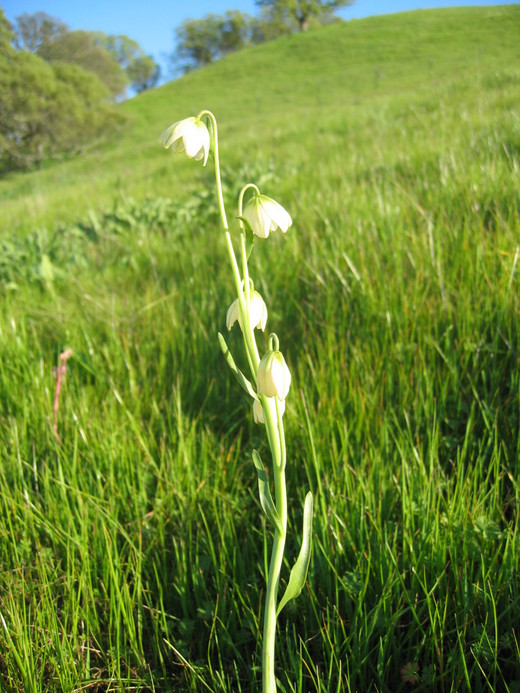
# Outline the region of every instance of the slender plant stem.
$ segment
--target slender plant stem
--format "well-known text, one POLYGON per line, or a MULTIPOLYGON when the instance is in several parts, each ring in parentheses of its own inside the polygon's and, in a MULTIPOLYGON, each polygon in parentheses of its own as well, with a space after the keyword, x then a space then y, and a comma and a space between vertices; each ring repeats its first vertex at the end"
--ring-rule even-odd
MULTIPOLYGON (((287 515, 287 499, 285 477, 286 452, 282 417, 277 401, 275 412, 265 396, 260 395, 268 440, 272 455, 276 510, 280 518, 281 531, 275 526, 273 545, 268 576, 267 580, 262 651, 262 681, 263 693, 276 693, 275 664, 275 647, 277 616, 277 597, 286 539, 287 515)), ((213 148, 215 164, 215 175, 220 214, 223 228, 225 233, 228 255, 231 263, 240 310, 244 343, 252 376, 256 384, 260 358, 249 315, 250 299, 250 292, 245 233, 242 222, 241 239, 242 277, 238 264, 229 231, 223 196, 219 161, 217 124, 214 115, 209 111, 202 111, 199 117, 206 115, 211 122, 213 133, 213 148)), ((255 185, 249 184, 242 189, 239 200, 239 216, 242 216, 242 202, 245 191, 250 187, 259 190, 255 185)))
POLYGON ((232 267, 236 291, 239 302, 244 337, 246 344, 246 351, 252 376, 256 383, 256 376, 260 359, 252 331, 250 327, 248 306, 245 299, 241 276, 237 260, 233 246, 229 229, 223 196, 219 158, 218 135, 218 129, 215 117, 210 111, 205 110, 200 113, 198 117, 207 116, 211 123, 213 134, 213 146, 215 178, 217 190, 217 195, 222 226, 225 233, 227 250, 230 262, 232 267))
POLYGON ((249 277, 247 261, 246 238, 244 224, 242 220, 243 210, 243 201, 245 193, 249 189, 254 189, 258 195, 259 193, 258 187, 251 183, 247 183, 242 189, 239 195, 238 202, 238 216, 241 229, 241 249, 243 272, 245 288, 246 302, 247 308, 249 309, 250 292, 249 281, 249 277))
MULTIPOLYGON (((277 619, 277 597, 286 539, 287 515, 287 499, 284 469, 279 458, 273 466, 275 493, 275 502, 277 511, 281 520, 282 532, 275 528, 267 585, 265 605, 262 653, 262 679, 263 693, 276 693, 275 666, 275 646, 277 619)), ((278 430, 275 435, 278 437, 278 430)))

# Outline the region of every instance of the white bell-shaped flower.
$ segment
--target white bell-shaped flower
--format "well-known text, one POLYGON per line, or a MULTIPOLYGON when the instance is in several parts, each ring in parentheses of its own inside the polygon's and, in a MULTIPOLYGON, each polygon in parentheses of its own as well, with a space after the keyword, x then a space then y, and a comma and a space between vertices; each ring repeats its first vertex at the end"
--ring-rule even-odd
POLYGON ((268 397, 277 397, 281 402, 285 399, 288 393, 291 382, 291 375, 281 352, 277 350, 269 350, 261 359, 257 376, 257 392, 268 397))
POLYGON ((291 215, 277 202, 268 196, 260 194, 256 194, 250 198, 243 211, 243 216, 249 223, 254 234, 261 238, 267 238, 270 232, 274 232, 279 228, 284 234, 292 224, 291 215))
POLYGON ((210 137, 208 129, 206 125, 200 118, 194 117, 189 117, 175 123, 165 130, 160 137, 160 141, 164 144, 165 148, 172 147, 172 151, 177 152, 185 151, 188 158, 198 160, 203 159, 203 165, 206 166, 210 148, 210 137))
MULTIPOLYGON (((252 329, 258 328, 264 331, 266 326, 267 318, 267 307, 261 295, 255 290, 250 295, 249 312, 250 322, 252 329)), ((242 323, 240 313, 239 301, 236 298, 227 311, 226 324, 228 332, 237 320, 242 330, 242 323)))

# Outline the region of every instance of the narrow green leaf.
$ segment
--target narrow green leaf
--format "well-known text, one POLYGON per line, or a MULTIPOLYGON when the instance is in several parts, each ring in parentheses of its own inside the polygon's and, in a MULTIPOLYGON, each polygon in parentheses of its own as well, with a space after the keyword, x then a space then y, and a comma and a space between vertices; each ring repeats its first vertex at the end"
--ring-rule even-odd
POLYGON ((237 367, 225 340, 222 334, 219 331, 218 335, 219 343, 222 351, 231 370, 237 379, 239 383, 248 394, 255 399, 259 399, 251 383, 237 367))
POLYGON ((312 493, 308 492, 305 499, 303 522, 303 535, 301 548, 297 559, 291 571, 288 584, 277 610, 277 616, 286 604, 292 599, 296 598, 301 592, 305 583, 306 578, 310 561, 312 538, 312 528, 313 498, 312 493))
POLYGON ((279 533, 283 533, 282 523, 278 512, 273 502, 269 487, 267 476, 259 455, 257 451, 253 449, 253 461, 257 472, 260 501, 263 510, 267 517, 275 526, 279 533))
POLYGON ((246 230, 246 254, 247 260, 249 260, 254 244, 254 235, 249 226, 246 230))

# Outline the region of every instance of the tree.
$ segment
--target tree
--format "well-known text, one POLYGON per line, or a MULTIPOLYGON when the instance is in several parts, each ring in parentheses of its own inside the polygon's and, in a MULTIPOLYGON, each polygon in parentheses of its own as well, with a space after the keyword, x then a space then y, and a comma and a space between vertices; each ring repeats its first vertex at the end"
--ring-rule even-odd
POLYGON ((231 52, 242 49, 251 42, 251 38, 252 19, 249 15, 244 14, 237 10, 229 10, 221 17, 219 50, 219 57, 231 52))
POLYGON ((139 44, 134 40, 125 35, 108 35, 102 32, 92 32, 96 42, 110 52, 121 67, 126 70, 127 68, 135 59, 143 54, 143 52, 139 44))
POLYGON ((259 15, 255 19, 252 28, 252 35, 251 42, 255 45, 279 38, 298 31, 298 26, 294 19, 287 15, 287 12, 282 12, 279 8, 267 7, 261 7, 259 15))
POLYGON ((68 153, 80 151, 88 141, 98 136, 121 120, 108 100, 109 92, 97 76, 75 65, 65 64, 51 64, 31 52, 13 50, 9 55, 0 55, 0 171, 28 168, 46 159, 60 157, 68 153))
POLYGON ((122 96, 125 92, 128 81, 125 72, 108 50, 96 41, 96 32, 77 30, 79 31, 67 31, 46 42, 42 42, 38 49, 38 54, 47 61, 53 63, 67 63, 77 65, 86 71, 96 74, 114 97, 122 96))
POLYGON ((67 25, 63 22, 43 12, 37 12, 33 14, 25 13, 16 18, 16 31, 19 47, 33 53, 38 53, 40 48, 44 45, 49 43, 69 30, 67 25))
MULTIPOLYGON (((94 32, 71 32, 65 24, 43 13, 18 17, 16 25, 16 36, 0 7, 0 173, 11 170, 28 168, 48 159, 61 157, 80 151, 91 141, 109 131, 124 120, 116 111, 109 97, 123 93, 127 82, 124 70, 111 53, 96 42, 94 32)), ((142 76, 151 65, 147 64, 142 67, 141 81, 146 78, 142 76)))
POLYGON ((251 41, 253 21, 250 16, 239 11, 228 11, 223 15, 209 14, 199 20, 187 19, 176 29, 177 49, 172 57, 174 63, 180 64, 184 71, 209 64, 230 52, 238 50, 248 45, 251 41))
POLYGON ((214 61, 218 54, 220 19, 218 15, 208 14, 204 18, 196 20, 187 18, 176 30, 177 46, 175 60, 182 64, 181 66, 184 71, 188 71, 194 68, 206 65, 214 61))
POLYGON ((160 77, 160 68, 151 55, 146 55, 140 45, 134 40, 124 35, 107 35, 101 32, 96 32, 96 41, 110 52, 117 62, 124 70, 131 85, 138 93, 156 85, 160 77))
POLYGON ((126 69, 127 75, 133 88, 139 93, 147 89, 154 87, 159 81, 161 73, 160 67, 155 62, 151 55, 142 55, 131 62, 126 69))
POLYGON ((86 70, 95 74, 105 83, 114 97, 124 95, 128 82, 138 91, 156 85, 160 75, 160 69, 151 56, 146 55, 138 43, 125 35, 108 35, 98 31, 71 31, 65 23, 43 12, 37 12, 33 14, 24 14, 17 18, 16 30, 19 47, 43 57, 47 62, 64 62, 78 65, 86 70))
POLYGON ((0 55, 5 55, 13 51, 13 45, 15 41, 15 36, 13 28, 7 19, 1 7, 0 8, 0 55))
POLYGON ((353 0, 256 0, 256 4, 260 7, 267 8, 275 16, 283 17, 295 21, 300 31, 306 30, 309 26, 310 21, 323 15, 329 15, 341 7, 352 4, 353 0))

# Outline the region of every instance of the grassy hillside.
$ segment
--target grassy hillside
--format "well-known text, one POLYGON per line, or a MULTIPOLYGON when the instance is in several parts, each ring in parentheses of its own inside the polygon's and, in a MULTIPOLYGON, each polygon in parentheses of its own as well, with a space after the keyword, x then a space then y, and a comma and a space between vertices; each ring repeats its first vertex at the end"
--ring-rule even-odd
MULTIPOLYGON (((128 101, 120 109, 130 118, 126 128, 112 137, 112 141, 78 158, 45 170, 0 180, 0 229, 12 231, 77 219, 87 210, 108 208, 116 195, 126 194, 142 200, 147 196, 169 195, 177 177, 185 181, 185 171, 172 170, 156 140, 169 123, 203 108, 212 109, 221 122, 225 160, 235 166, 245 150, 256 160, 259 153, 277 163, 295 156, 297 141, 312 139, 320 149, 331 144, 327 133, 338 130, 346 135, 342 146, 354 140, 357 148, 363 148, 382 118, 386 121, 408 119, 412 127, 426 128, 428 124, 421 120, 421 112, 435 109, 441 98, 457 101, 474 122, 475 87, 493 81, 497 90, 514 91, 518 77, 520 9, 515 6, 412 12, 338 24, 303 36, 296 35, 232 55, 214 65, 128 101)), ((449 122, 438 122, 439 127, 450 128, 449 122)))
MULTIPOLYGON (((284 204, 295 220, 290 231, 256 242, 250 265, 293 376, 286 412, 290 537, 283 581, 298 550, 302 500, 309 486, 315 493, 314 548, 306 590, 280 617, 277 668, 281 691, 337 693, 344 691, 517 691, 520 685, 520 330, 520 6, 408 13, 333 26, 249 50, 123 104, 129 125, 115 139, 75 160, 0 181, 0 685, 2 691, 259 691, 260 636, 267 553, 273 539, 258 506, 252 448, 268 459, 264 431, 253 423, 249 403, 225 366, 216 338, 234 296, 218 216, 212 169, 163 150, 156 139, 169 123, 209 107, 219 119, 225 200, 232 221, 239 188, 250 180, 284 204), (60 353, 72 349, 56 400, 60 353)), ((234 327, 228 338, 234 353, 240 344, 234 327)))

